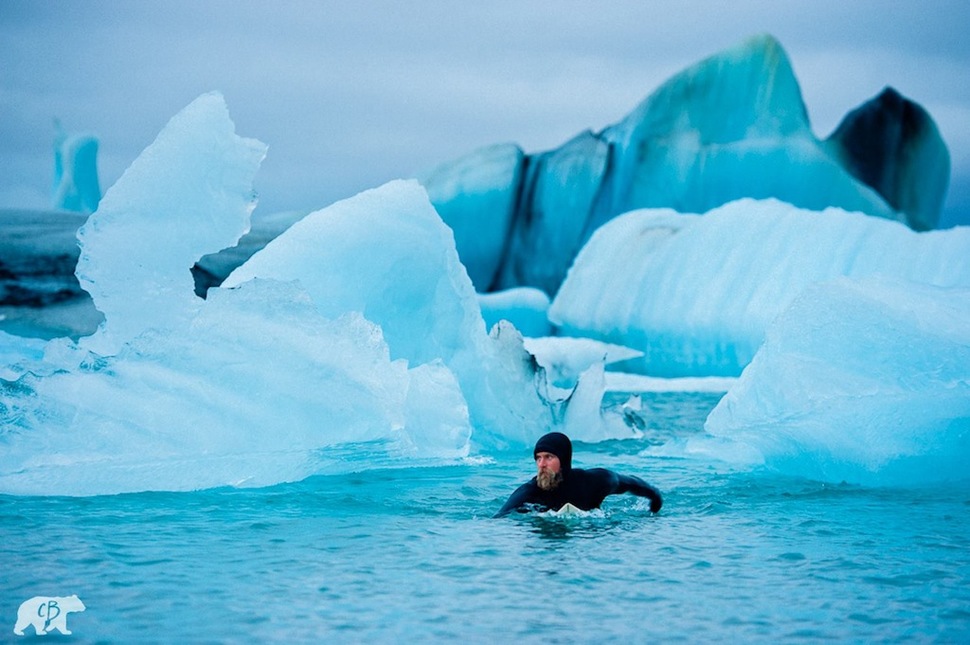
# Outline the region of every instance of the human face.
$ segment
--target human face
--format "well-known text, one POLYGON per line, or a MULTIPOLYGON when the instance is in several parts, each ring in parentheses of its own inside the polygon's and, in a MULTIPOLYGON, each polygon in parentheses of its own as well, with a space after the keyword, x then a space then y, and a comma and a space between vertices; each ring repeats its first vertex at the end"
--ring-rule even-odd
POLYGON ((552 490, 557 487, 562 480, 561 465, 558 456, 547 452, 540 452, 535 455, 537 470, 536 480, 539 487, 544 490, 552 490))
POLYGON ((561 466, 559 457, 554 454, 547 452, 540 452, 535 455, 536 465, 539 473, 547 472, 551 474, 555 474, 560 472, 561 466))

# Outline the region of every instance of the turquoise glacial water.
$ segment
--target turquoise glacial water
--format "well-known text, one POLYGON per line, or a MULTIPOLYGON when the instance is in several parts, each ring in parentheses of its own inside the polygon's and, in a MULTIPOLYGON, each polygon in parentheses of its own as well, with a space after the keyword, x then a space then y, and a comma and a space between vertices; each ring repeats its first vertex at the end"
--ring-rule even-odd
POLYGON ((28 640, 12 635, 20 603, 33 596, 79 596, 87 611, 68 615, 73 637, 50 636, 50 642, 499 642, 594 642, 970 642, 970 492, 964 487, 881 489, 819 483, 754 472, 732 472, 688 455, 658 457, 649 448, 702 432, 703 419, 718 398, 709 394, 657 394, 644 396, 645 439, 576 445, 574 463, 641 475, 665 493, 665 508, 654 517, 638 497, 609 497, 601 510, 582 517, 517 516, 495 520, 490 517, 514 488, 532 474, 530 454, 500 453, 447 466, 377 470, 349 459, 349 472, 260 489, 220 489, 187 493, 147 493, 81 498, 0 496, 0 618, 5 621, 0 642, 28 640))

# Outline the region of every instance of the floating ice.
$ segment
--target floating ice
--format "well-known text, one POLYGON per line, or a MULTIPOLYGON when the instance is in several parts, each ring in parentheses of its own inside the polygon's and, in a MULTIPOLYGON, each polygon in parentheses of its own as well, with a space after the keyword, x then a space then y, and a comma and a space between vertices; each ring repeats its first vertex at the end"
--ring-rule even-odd
POLYGON ((98 139, 91 135, 81 134, 67 136, 58 122, 54 148, 55 167, 52 205, 55 209, 85 213, 91 213, 97 210, 101 194, 97 171, 97 163, 98 139))
POLYGON ((873 277, 857 281, 842 278, 808 287, 769 327, 766 342, 734 386, 711 413, 705 426, 709 433, 748 450, 718 446, 715 450, 746 454, 776 471, 825 481, 896 485, 970 478, 966 466, 970 453, 970 288, 943 288, 873 277))
POLYGON ((455 232, 458 250, 480 292, 529 285, 554 295, 579 249, 600 225, 625 212, 642 208, 671 208, 680 212, 701 213, 741 198, 775 198, 813 211, 832 206, 905 222, 917 230, 932 229, 939 218, 949 176, 949 153, 931 117, 922 108, 890 89, 850 114, 830 140, 819 140, 811 129, 797 80, 782 46, 770 36, 758 36, 700 62, 670 78, 620 122, 599 132, 584 132, 552 151, 529 155, 510 145, 482 149, 440 167, 423 179, 434 204, 455 232))
POLYGON ((549 318, 568 335, 591 337, 640 350, 645 355, 622 365, 625 369, 655 376, 737 376, 762 344, 765 327, 809 285, 841 276, 857 278, 877 274, 943 287, 970 287, 970 227, 918 233, 898 223, 832 208, 819 213, 802 210, 775 200, 739 200, 699 216, 680 215, 664 209, 635 211, 604 224, 584 247, 549 310, 549 318))
POLYGON ((503 144, 485 148, 454 162, 443 164, 429 173, 422 181, 441 218, 454 232, 458 252, 474 284, 479 291, 489 291, 495 282, 509 236, 524 157, 523 151, 513 144, 503 144))
MULTIPOLYGON (((471 431, 466 400, 451 369, 432 356, 419 366, 393 359, 380 327, 351 307, 323 315, 308 292, 295 282, 255 278, 232 289, 211 289, 207 301, 194 297, 189 269, 198 255, 226 246, 245 231, 252 202, 251 179, 262 157, 263 145, 236 137, 221 97, 206 94, 178 115, 107 194, 101 209, 85 226, 81 278, 107 316, 103 329, 77 344, 61 339, 47 344, 41 361, 37 341, 18 344, 19 362, 4 369, 0 390, 0 489, 4 493, 85 495, 145 490, 186 490, 225 485, 267 485, 361 466, 347 454, 367 455, 367 467, 458 458, 468 454, 471 431)), ((444 311, 474 313, 474 293, 455 303, 446 290, 440 302, 409 301, 416 317, 432 321, 434 312, 419 309, 437 303, 444 311)), ((523 384, 500 371, 494 382, 508 385, 496 394, 513 400, 523 384)), ((480 315, 477 342, 489 346, 480 315)), ((467 341, 472 328, 466 327, 455 336, 467 341)), ((502 341, 514 348, 515 335, 506 333, 502 341)), ((452 362, 462 364, 456 355, 467 348, 453 348, 452 362)), ((421 352, 419 343, 405 349, 421 352)), ((434 253, 435 241, 423 250, 434 253)))
POLYGON ((201 96, 176 115, 106 194, 98 210, 77 233, 81 249, 76 274, 81 285, 91 296, 96 307, 105 315, 105 324, 88 345, 101 353, 111 353, 145 329, 168 327, 183 323, 201 307, 202 301, 195 296, 191 268, 202 255, 234 245, 249 228, 249 217, 256 204, 251 182, 267 150, 263 143, 237 136, 222 95, 212 93, 201 96))
POLYGON ((826 142, 830 150, 854 176, 878 191, 895 210, 906 214, 906 222, 916 230, 932 230, 938 223, 950 177, 950 154, 935 123, 926 110, 916 103, 902 96, 894 89, 887 87, 879 95, 848 114, 826 142))
POLYGON ((226 278, 222 288, 230 288, 254 277, 300 281, 323 316, 332 317, 355 310, 381 327, 393 358, 405 358, 412 367, 439 360, 455 373, 467 401, 477 444, 527 444, 550 424, 549 411, 536 392, 531 358, 522 347, 521 336, 512 327, 488 337, 473 286, 458 258, 451 230, 439 218, 422 187, 416 181, 395 181, 307 215, 226 278))
POLYGON ((145 490, 187 490, 226 485, 258 486, 298 480, 323 470, 345 467, 330 453, 352 445, 365 446, 376 463, 443 457, 455 458, 467 454, 470 429, 458 386, 446 377, 419 374, 415 392, 410 391, 410 374, 404 361, 391 361, 378 328, 355 313, 331 322, 318 315, 306 294, 291 284, 257 281, 231 292, 214 293, 187 329, 150 330, 127 344, 116 357, 89 356, 79 369, 40 376, 27 375, 3 390, 4 451, 0 463, 0 490, 7 493, 88 495, 145 490), (407 414, 413 411, 420 420, 420 434, 409 435, 407 414), (430 413, 428 399, 440 402, 430 413))
POLYGON ((610 344, 587 338, 555 337, 538 337, 525 339, 525 348, 536 357, 537 361, 545 370, 549 382, 558 387, 571 388, 576 385, 581 374, 594 365, 599 364, 603 366, 641 356, 642 352, 625 347, 610 344))

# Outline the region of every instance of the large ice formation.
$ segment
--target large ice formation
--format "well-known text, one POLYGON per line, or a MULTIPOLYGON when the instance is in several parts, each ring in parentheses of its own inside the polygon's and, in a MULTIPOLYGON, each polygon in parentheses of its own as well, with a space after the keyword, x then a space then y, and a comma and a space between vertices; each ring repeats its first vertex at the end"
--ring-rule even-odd
POLYGON ((54 144, 54 182, 52 194, 52 205, 54 209, 87 213, 91 213, 97 210, 101 195, 97 171, 98 139, 92 135, 85 134, 67 135, 58 122, 54 144))
POLYGON ((251 182, 266 152, 265 144, 237 136, 221 94, 212 93, 201 96, 173 117, 153 143, 133 162, 118 182, 107 192, 97 212, 76 233, 81 249, 76 274, 81 285, 107 319, 97 338, 99 352, 112 352, 145 329, 181 325, 201 307, 202 301, 195 296, 191 268, 203 254, 234 245, 248 229, 250 215, 256 204, 251 182))
POLYGON ((564 334, 591 337, 640 350, 645 356, 627 363, 625 368, 654 376, 739 375, 763 342, 765 329, 809 284, 842 276, 858 278, 877 274, 940 287, 970 287, 970 227, 918 233, 898 223, 832 208, 819 212, 806 211, 775 200, 745 200, 730 203, 701 216, 680 214, 667 209, 631 211, 601 227, 583 249, 549 310, 550 320, 561 327, 564 334))
POLYGON ((554 296, 576 254, 597 227, 627 210, 668 207, 681 212, 702 213, 739 198, 775 198, 813 211, 832 206, 905 222, 917 230, 935 227, 949 176, 947 149, 930 117, 911 101, 882 99, 853 113, 831 141, 820 141, 811 131, 802 96, 788 58, 776 40, 762 35, 701 62, 668 80, 620 122, 597 133, 584 132, 554 151, 527 156, 513 146, 490 147, 439 167, 422 179, 442 217, 455 230, 458 250, 479 292, 533 285, 554 296), (859 145, 862 141, 878 143, 868 148, 859 145))
MULTIPOLYGON (((708 417, 706 431, 725 441, 713 447, 721 455, 743 455, 774 470, 824 481, 898 485, 970 478, 966 466, 970 453, 970 289, 937 287, 874 276, 856 281, 844 278, 809 286, 769 327, 764 345, 738 381, 708 417)), ((899 248, 888 248, 887 255, 895 255, 899 248)))
POLYGON ((950 155, 933 120, 921 106, 903 97, 892 88, 886 88, 881 94, 847 115, 827 141, 832 151, 849 171, 861 181, 877 190, 896 211, 907 214, 906 222, 916 230, 931 230, 938 222, 950 176, 950 155))
POLYGON ((5 366, 0 386, 0 491, 8 493, 81 495, 142 490, 182 490, 224 485, 266 485, 350 467, 342 457, 349 450, 367 450, 370 465, 457 458, 468 453, 471 431, 467 405, 454 374, 438 359, 417 366, 392 358, 380 327, 351 308, 326 318, 299 283, 261 279, 210 292, 208 301, 194 297, 190 268, 198 255, 230 245, 246 230, 252 203, 252 179, 265 150, 263 144, 236 136, 221 95, 204 95, 175 116, 105 197, 102 207, 79 234, 85 245, 78 273, 107 318, 102 329, 77 344, 62 338, 45 344, 42 358, 36 341, 18 343, 20 363, 5 366))
POLYGON ((489 338, 473 286, 457 256, 452 232, 433 209, 424 189, 416 181, 395 181, 305 216, 226 278, 222 288, 229 288, 256 277, 283 281, 298 280, 324 316, 333 317, 355 310, 380 326, 393 358, 404 358, 413 366, 440 361, 456 374, 468 402, 470 415, 480 440, 487 437, 510 439, 509 433, 519 434, 516 442, 525 442, 542 430, 545 407, 535 392, 532 359, 521 346, 521 336, 512 328, 498 328, 489 338))
POLYGON ((458 258, 451 231, 436 214, 423 188, 414 181, 395 181, 306 216, 232 273, 221 288, 209 289, 206 300, 194 296, 191 268, 198 257, 232 245, 247 230, 253 205, 252 180, 266 150, 262 143, 237 136, 221 95, 208 93, 178 113, 107 194, 100 208, 77 233, 83 247, 76 274, 106 318, 95 334, 75 342, 62 338, 43 344, 25 338, 0 356, 0 493, 81 495, 143 490, 183 490, 225 485, 267 485, 350 468, 453 462, 475 449, 525 447, 553 425, 570 430, 578 440, 598 440, 631 430, 606 427, 601 418, 602 368, 559 399, 542 397, 551 391, 516 328, 502 320, 487 334, 474 289, 458 258))

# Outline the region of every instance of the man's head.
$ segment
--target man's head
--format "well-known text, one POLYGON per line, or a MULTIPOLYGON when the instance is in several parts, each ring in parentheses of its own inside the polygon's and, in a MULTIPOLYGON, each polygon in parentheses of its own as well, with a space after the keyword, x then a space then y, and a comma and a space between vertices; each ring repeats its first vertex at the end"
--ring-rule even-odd
POLYGON ((545 435, 538 440, 534 449, 534 457, 536 461, 537 469, 536 481, 539 487, 545 490, 551 490, 557 487, 571 468, 572 447, 571 442, 567 436, 558 432, 553 432, 545 435))

